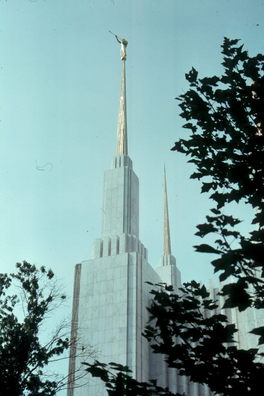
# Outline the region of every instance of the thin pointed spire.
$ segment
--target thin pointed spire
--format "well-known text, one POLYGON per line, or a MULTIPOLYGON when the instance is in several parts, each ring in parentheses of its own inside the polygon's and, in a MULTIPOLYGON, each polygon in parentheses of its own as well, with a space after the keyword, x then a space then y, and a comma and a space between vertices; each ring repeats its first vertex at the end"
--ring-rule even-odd
POLYGON ((171 247, 170 232, 169 221, 168 202, 167 189, 166 172, 165 165, 164 167, 164 245, 163 254, 166 255, 171 255, 171 247))
POLYGON ((121 88, 120 96, 119 113, 118 117, 117 138, 117 146, 116 155, 128 155, 127 134, 127 123, 126 100, 126 69, 125 65, 126 59, 126 48, 128 44, 127 40, 120 37, 110 31, 109 32, 114 35, 116 39, 121 46, 120 49, 120 53, 122 64, 121 88))
POLYGON ((128 155, 127 132, 127 122, 126 99, 126 68, 125 64, 126 60, 126 48, 128 43, 125 39, 121 39, 116 36, 117 40, 121 45, 121 54, 122 66, 121 87, 120 96, 119 113, 118 117, 117 138, 117 155, 128 155))

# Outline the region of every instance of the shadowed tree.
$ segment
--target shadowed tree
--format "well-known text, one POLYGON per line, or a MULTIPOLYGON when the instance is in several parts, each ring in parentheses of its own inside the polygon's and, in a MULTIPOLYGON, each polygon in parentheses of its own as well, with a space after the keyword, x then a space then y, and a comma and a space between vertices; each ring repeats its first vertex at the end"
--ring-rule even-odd
MULTIPOLYGON (((59 390, 66 387, 68 376, 63 376, 46 370, 49 364, 62 359, 68 359, 64 354, 70 346, 68 337, 69 327, 65 322, 60 323, 49 338, 44 333, 43 327, 45 320, 56 314, 54 310, 60 306, 65 297, 59 290, 52 271, 40 266, 39 270, 35 266, 25 262, 17 264, 17 272, 10 274, 0 274, 0 395, 20 396, 24 395, 33 396, 53 396, 59 390)), ((84 360, 93 353, 89 347, 81 356, 84 360)), ((76 379, 83 377, 83 372, 77 372, 76 379)))

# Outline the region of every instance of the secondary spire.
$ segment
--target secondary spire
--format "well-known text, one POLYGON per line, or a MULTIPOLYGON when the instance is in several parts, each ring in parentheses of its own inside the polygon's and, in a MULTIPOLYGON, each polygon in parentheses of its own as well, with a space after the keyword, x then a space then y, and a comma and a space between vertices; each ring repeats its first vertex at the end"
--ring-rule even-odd
POLYGON ((164 250, 163 252, 164 256, 167 255, 171 255, 171 249, 170 232, 169 221, 168 202, 167 189, 166 172, 165 165, 164 168, 164 250))
POLYGON ((121 88, 120 94, 119 111, 118 119, 117 136, 117 150, 116 155, 128 155, 127 134, 127 123, 126 100, 126 72, 125 68, 126 54, 126 48, 128 44, 127 40, 120 38, 115 34, 116 39, 121 45, 120 53, 122 64, 121 88))

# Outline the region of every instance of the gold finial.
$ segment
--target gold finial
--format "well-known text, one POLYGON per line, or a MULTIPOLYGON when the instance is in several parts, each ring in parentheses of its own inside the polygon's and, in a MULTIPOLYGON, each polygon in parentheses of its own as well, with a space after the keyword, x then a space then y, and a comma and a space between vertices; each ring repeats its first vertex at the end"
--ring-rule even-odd
POLYGON ((117 41, 121 44, 120 54, 121 58, 121 60, 125 61, 126 59, 126 48, 128 44, 128 41, 126 39, 122 38, 121 38, 115 34, 110 31, 109 32, 115 36, 117 41))
POLYGON ((117 134, 117 155, 128 155, 127 132, 127 122, 126 99, 126 73, 125 68, 126 52, 126 48, 128 43, 127 40, 119 38, 117 35, 109 31, 109 32, 115 36, 117 41, 121 44, 121 54, 122 66, 121 87, 119 107, 118 123, 117 134))

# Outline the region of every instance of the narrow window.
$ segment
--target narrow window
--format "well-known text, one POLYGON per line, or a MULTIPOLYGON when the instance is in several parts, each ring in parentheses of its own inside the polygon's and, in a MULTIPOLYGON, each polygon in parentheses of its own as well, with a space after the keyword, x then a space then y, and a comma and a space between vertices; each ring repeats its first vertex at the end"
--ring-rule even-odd
POLYGON ((100 241, 100 257, 104 256, 103 255, 103 241, 100 241))
POLYGON ((108 244, 108 256, 112 255, 111 254, 111 240, 109 237, 108 244))
POLYGON ((116 244, 116 253, 119 254, 120 242, 119 238, 117 235, 116 244))

